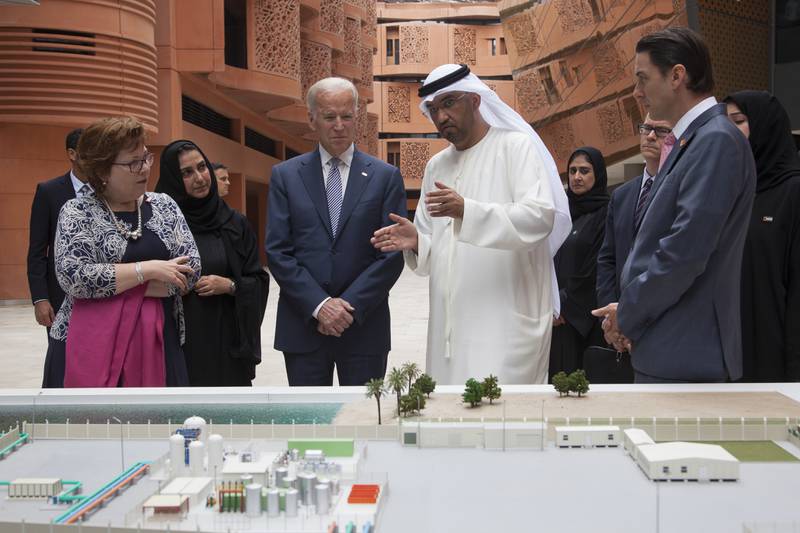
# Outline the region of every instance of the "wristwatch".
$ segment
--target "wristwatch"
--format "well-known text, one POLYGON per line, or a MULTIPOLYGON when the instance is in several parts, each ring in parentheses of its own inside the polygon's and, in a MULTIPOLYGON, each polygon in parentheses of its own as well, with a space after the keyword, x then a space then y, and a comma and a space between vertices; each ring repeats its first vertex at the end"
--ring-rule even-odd
POLYGON ((236 284, 234 280, 231 280, 230 283, 230 292, 231 294, 235 294, 236 290, 236 284))

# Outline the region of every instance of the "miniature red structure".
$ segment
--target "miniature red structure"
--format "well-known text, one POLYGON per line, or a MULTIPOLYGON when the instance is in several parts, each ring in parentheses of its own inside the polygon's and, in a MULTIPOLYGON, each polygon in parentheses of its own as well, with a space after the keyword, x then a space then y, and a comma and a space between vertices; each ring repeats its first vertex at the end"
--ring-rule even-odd
POLYGON ((356 484, 352 486, 348 499, 348 504, 375 504, 377 500, 380 490, 380 486, 375 484, 356 484))

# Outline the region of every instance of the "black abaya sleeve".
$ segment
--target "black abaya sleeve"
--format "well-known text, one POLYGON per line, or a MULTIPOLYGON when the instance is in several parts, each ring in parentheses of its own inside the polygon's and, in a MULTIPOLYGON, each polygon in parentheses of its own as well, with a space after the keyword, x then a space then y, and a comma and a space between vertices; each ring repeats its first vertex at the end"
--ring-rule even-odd
MULTIPOLYGON (((800 199, 796 200, 795 207, 792 211, 792 219, 791 234, 788 245, 789 249, 787 254, 788 260, 787 270, 786 315, 784 322, 785 348, 785 371, 786 379, 790 381, 800 381, 800 199)), ((797 186, 794 190, 800 190, 797 186)))
POLYGON ((229 264, 237 286, 234 296, 236 317, 237 341, 232 344, 230 355, 235 358, 250 359, 255 365, 261 361, 261 346, 260 331, 266 307, 269 287, 269 276, 260 264, 256 236, 249 223, 241 214, 235 213, 231 220, 223 227, 229 264))
POLYGON ((597 307, 596 287, 597 277, 597 265, 598 255, 604 239, 607 209, 603 208, 584 216, 589 218, 586 224, 581 230, 585 234, 580 237, 583 242, 590 243, 583 256, 576 263, 576 267, 561 290, 561 313, 567 322, 573 326, 585 339, 598 319, 591 315, 591 311, 597 307))

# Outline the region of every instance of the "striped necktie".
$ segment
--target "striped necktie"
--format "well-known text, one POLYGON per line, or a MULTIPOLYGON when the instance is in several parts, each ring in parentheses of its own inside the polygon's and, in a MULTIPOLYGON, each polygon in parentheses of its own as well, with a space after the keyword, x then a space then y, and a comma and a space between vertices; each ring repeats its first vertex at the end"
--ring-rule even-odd
POLYGON ((642 219, 645 211, 649 194, 653 184, 653 178, 651 175, 645 182, 643 186, 635 209, 634 218, 634 231, 638 231, 642 219))
POLYGON ((77 197, 82 197, 90 193, 91 189, 89 185, 87 184, 83 184, 78 191, 77 197))
POLYGON ((340 159, 336 158, 332 158, 329 162, 330 168, 327 179, 326 191, 332 231, 333 236, 336 237, 343 199, 342 183, 339 168, 340 159))

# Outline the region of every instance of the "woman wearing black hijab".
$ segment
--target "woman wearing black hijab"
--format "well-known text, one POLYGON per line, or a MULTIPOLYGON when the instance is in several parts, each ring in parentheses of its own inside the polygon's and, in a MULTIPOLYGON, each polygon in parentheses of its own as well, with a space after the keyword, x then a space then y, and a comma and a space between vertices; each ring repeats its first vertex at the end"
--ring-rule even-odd
POLYGON ((609 197, 607 189, 607 174, 604 158, 600 151, 591 147, 583 147, 576 150, 569 158, 568 167, 569 188, 567 193, 573 225, 571 232, 555 256, 554 263, 560 292, 561 314, 554 322, 551 346, 549 371, 550 377, 561 371, 568 373, 583 368, 583 356, 585 349, 594 344, 605 346, 599 321, 591 315, 591 310, 596 308, 596 271, 598 254, 604 238, 605 222, 609 197))
POLYGON ((186 326, 185 351, 191 386, 225 386, 250 385, 261 357, 260 328, 266 305, 269 277, 259 263, 256 237, 245 217, 232 209, 219 198, 211 164, 200 149, 190 141, 178 140, 165 147, 160 160, 160 176, 155 190, 170 195, 182 210, 199 249, 202 265, 202 275, 192 291, 183 297, 186 326))
POLYGON ((789 117, 779 101, 771 93, 760 91, 741 91, 726 98, 729 116, 749 139, 757 167, 757 184, 752 216, 745 244, 742 268, 742 297, 743 381, 770 382, 800 381, 800 161, 792 137, 789 117))

